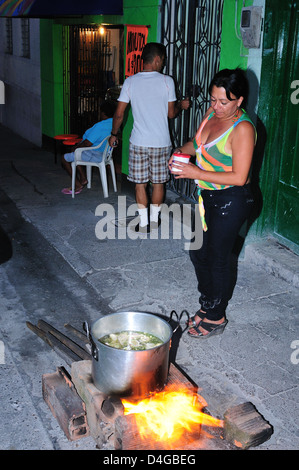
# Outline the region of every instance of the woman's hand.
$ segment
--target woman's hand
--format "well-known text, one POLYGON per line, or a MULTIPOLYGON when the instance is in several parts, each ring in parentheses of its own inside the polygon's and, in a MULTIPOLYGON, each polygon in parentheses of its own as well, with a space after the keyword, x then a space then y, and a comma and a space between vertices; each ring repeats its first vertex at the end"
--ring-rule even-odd
MULTIPOLYGON (((189 179, 200 179, 200 174, 201 170, 195 165, 192 163, 187 163, 177 162, 176 160, 175 165, 176 169, 178 169, 182 171, 178 173, 172 173, 176 179, 188 178, 189 179)), ((171 168, 170 166, 170 170, 171 172, 171 168)))
POLYGON ((171 171, 172 164, 173 160, 173 155, 174 153, 179 154, 183 152, 180 150, 182 149, 178 148, 174 150, 172 155, 169 160, 168 165, 169 170, 171 171))
POLYGON ((171 173, 171 169, 173 160, 173 155, 172 155, 169 160, 168 165, 169 170, 171 173))

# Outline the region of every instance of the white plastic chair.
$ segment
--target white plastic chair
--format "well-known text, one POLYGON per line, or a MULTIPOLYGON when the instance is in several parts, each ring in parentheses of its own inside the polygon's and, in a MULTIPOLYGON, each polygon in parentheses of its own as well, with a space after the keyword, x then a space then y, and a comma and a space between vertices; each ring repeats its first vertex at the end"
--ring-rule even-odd
POLYGON ((111 136, 109 135, 98 145, 94 147, 84 147, 76 149, 74 153, 74 162, 71 163, 72 169, 72 198, 76 197, 75 196, 75 189, 76 167, 78 165, 82 166, 86 166, 87 180, 87 188, 90 189, 91 187, 92 167, 97 167, 99 170, 103 189, 104 197, 107 198, 108 196, 108 185, 107 180, 106 165, 110 165, 111 174, 113 183, 114 191, 117 192, 116 178, 115 173, 114 163, 112 157, 113 147, 110 147, 108 140, 111 136), (81 160, 81 155, 84 150, 84 152, 97 149, 101 147, 106 140, 106 144, 102 156, 102 162, 87 162, 81 160))

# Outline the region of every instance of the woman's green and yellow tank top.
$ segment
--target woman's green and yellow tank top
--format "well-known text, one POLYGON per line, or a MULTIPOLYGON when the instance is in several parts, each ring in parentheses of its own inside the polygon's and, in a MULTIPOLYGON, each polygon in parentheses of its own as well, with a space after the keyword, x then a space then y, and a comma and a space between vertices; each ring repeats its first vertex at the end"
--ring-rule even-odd
MULTIPOLYGON (((238 118, 235 121, 231 127, 222 135, 210 143, 203 145, 201 141, 201 134, 204 127, 207 122, 214 115, 214 111, 203 121, 195 136, 193 143, 196 151, 196 165, 203 170, 219 172, 232 170, 232 154, 225 153, 225 146, 229 136, 235 127, 242 121, 249 121, 253 126, 253 124, 248 115, 243 109, 243 114, 238 118)), ((202 221, 204 232, 207 228, 204 217, 204 209, 201 194, 201 190, 220 190, 228 188, 233 185, 224 185, 208 182, 201 180, 195 180, 198 187, 199 203, 199 209, 202 221)))

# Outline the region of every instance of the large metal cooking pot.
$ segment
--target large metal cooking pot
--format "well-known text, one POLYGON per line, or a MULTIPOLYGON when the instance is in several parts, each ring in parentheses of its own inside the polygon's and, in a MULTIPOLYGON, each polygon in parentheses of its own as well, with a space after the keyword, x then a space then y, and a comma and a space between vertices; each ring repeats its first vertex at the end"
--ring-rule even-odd
POLYGON ((85 322, 85 326, 92 348, 92 376, 95 386, 107 395, 143 397, 155 391, 163 389, 167 381, 169 365, 169 353, 173 331, 168 322, 153 314, 129 311, 110 314, 94 322, 89 330, 88 326, 85 322), (99 339, 108 334, 124 331, 138 331, 155 335, 163 341, 162 345, 146 350, 136 351, 113 348, 100 342, 99 339))

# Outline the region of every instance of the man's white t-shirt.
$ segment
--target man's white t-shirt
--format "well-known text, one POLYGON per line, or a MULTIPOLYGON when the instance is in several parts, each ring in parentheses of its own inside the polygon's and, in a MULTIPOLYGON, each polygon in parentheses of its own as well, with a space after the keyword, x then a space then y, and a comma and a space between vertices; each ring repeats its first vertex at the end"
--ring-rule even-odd
POLYGON ((149 147, 166 147, 171 145, 168 123, 168 103, 176 100, 175 86, 173 80, 170 76, 155 72, 140 72, 127 78, 123 85, 118 101, 127 103, 131 103, 132 112, 134 121, 132 132, 130 138, 130 142, 136 146, 149 147))

